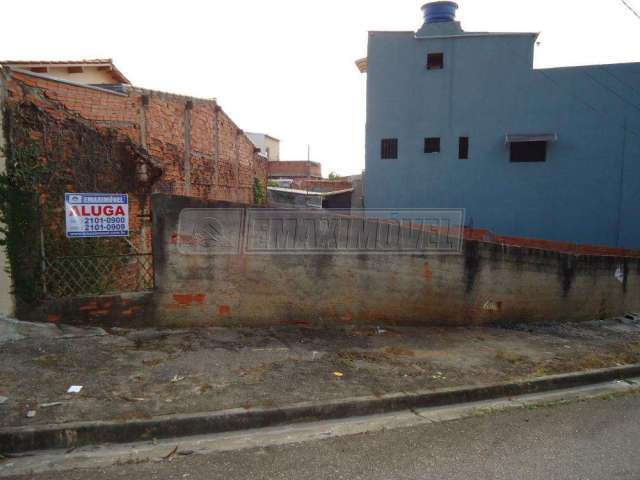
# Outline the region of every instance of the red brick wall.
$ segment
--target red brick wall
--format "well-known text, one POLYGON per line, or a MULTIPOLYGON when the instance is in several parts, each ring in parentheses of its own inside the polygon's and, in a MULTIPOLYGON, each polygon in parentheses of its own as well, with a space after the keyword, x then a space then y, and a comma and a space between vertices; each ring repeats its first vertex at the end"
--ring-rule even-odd
POLYGON ((289 178, 304 177, 310 177, 321 178, 321 166, 318 162, 296 161, 268 161, 269 175, 271 177, 289 178))
MULTIPOLYGON (((127 94, 119 94, 25 74, 13 71, 6 82, 8 94, 7 103, 16 105, 23 101, 32 103, 55 119, 76 118, 102 131, 115 131, 140 147, 141 151, 163 170, 148 193, 160 192, 191 196, 206 200, 221 200, 247 204, 254 203, 254 178, 258 178, 266 193, 267 161, 258 155, 253 144, 213 100, 205 100, 139 89, 128 89, 127 94)), ((136 195, 130 195, 130 220, 131 240, 140 250, 151 251, 150 204, 148 195, 136 195)), ((33 131, 31 137, 42 138, 43 132, 33 131)))
POLYGON ((249 139, 213 100, 204 100, 139 89, 131 89, 125 96, 13 72, 9 81, 10 101, 20 100, 25 91, 34 88, 43 99, 53 100, 57 104, 49 107, 49 112, 58 115, 77 115, 92 122, 97 126, 107 126, 127 135, 134 142, 145 147, 162 168, 163 173, 153 191, 195 196, 202 199, 231 201, 249 204, 253 203, 253 188, 254 178, 258 178, 266 190, 267 161, 258 155, 249 139), (185 138, 189 143, 190 182, 185 182, 186 167, 185 138), (185 134, 185 118, 190 120, 189 131, 185 134))

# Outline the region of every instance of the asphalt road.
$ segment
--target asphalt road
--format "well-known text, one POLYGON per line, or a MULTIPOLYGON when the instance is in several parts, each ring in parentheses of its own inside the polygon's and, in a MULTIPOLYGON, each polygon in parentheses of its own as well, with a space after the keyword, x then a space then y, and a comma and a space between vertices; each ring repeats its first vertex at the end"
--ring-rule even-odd
POLYGON ((640 479, 640 396, 627 396, 604 400, 593 400, 561 406, 514 410, 453 421, 290 445, 181 457, 168 461, 113 466, 105 469, 68 471, 19 478, 46 480, 104 479, 123 478, 208 480, 213 479, 302 479, 306 480, 323 479, 439 479, 487 479, 530 480, 569 479, 594 480, 640 479))

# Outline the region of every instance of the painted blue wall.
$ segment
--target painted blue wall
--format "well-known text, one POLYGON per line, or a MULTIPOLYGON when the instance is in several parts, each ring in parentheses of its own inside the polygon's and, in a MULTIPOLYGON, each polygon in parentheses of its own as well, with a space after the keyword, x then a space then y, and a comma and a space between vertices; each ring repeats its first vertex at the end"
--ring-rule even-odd
POLYGON ((534 34, 470 34, 416 38, 414 32, 370 32, 368 54, 366 154, 366 208, 466 208, 467 222, 477 228, 487 228, 498 234, 632 248, 640 248, 640 64, 629 64, 533 70, 534 34), (505 135, 538 133, 558 133, 558 141, 549 143, 545 163, 511 163, 505 135), (399 159, 381 160, 380 143, 382 138, 399 138, 399 159), (426 70, 426 53, 444 53, 444 70, 426 70), (424 137, 441 137, 441 153, 423 154, 424 137), (458 160, 458 137, 470 137, 469 160, 458 160))

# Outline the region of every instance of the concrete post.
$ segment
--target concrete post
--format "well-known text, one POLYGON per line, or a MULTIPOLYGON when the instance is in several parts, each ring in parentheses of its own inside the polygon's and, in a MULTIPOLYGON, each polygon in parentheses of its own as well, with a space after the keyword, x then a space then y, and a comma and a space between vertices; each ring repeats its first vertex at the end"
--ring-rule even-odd
MULTIPOLYGON (((216 190, 218 190, 220 180, 219 176, 220 154, 220 132, 219 117, 220 107, 216 104, 214 108, 214 128, 215 142, 214 165, 214 181, 216 190)), ((217 198, 217 191, 216 196, 217 198)))
MULTIPOLYGON (((0 314, 11 316, 15 314, 15 299, 12 293, 12 280, 10 274, 7 272, 9 268, 8 258, 6 252, 5 247, 0 246, 0 314)), ((6 81, 5 74, 0 66, 0 173, 6 173, 6 159, 4 155, 4 148, 6 144, 6 140, 4 136, 4 104, 6 97, 6 81)), ((5 227, 1 223, 0 227, 5 227)))
POLYGON ((191 193, 191 140, 190 136, 191 128, 191 117, 193 105, 192 101, 188 101, 185 105, 184 120, 184 194, 188 197, 191 193))
MULTIPOLYGON (((146 253, 151 251, 151 246, 147 241, 148 232, 147 223, 149 220, 148 216, 147 202, 150 196, 146 195, 143 197, 139 197, 140 205, 140 217, 141 221, 140 240, 140 252, 146 253)), ((147 115, 149 100, 149 96, 143 95, 141 97, 140 120, 140 145, 147 151, 147 115)), ((141 172, 146 182, 147 179, 147 174, 146 165, 142 166, 143 171, 141 172)), ((139 276, 143 273, 139 271, 139 276)))

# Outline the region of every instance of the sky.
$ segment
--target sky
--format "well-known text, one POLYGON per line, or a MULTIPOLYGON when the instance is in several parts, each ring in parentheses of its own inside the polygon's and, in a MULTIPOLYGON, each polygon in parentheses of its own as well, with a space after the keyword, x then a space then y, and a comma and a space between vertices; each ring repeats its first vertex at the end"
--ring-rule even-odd
MULTIPOLYGON (((120 70, 137 86, 187 95, 217 99, 220 105, 243 130, 267 133, 281 139, 281 160, 306 159, 309 145, 312 160, 322 163, 325 177, 331 170, 343 175, 356 174, 364 168, 364 147, 366 76, 358 71, 353 61, 366 55, 368 30, 416 30, 422 23, 420 0, 172 0, 112 0, 105 2, 66 0, 4 0, 2 11, 3 20, 0 30, 0 59, 18 60, 112 58, 120 70)), ((459 0, 458 18, 465 30, 541 32, 535 55, 535 67, 632 62, 640 62, 640 21, 618 0, 459 0)), ((640 0, 626 0, 630 5, 640 12, 640 0)))

